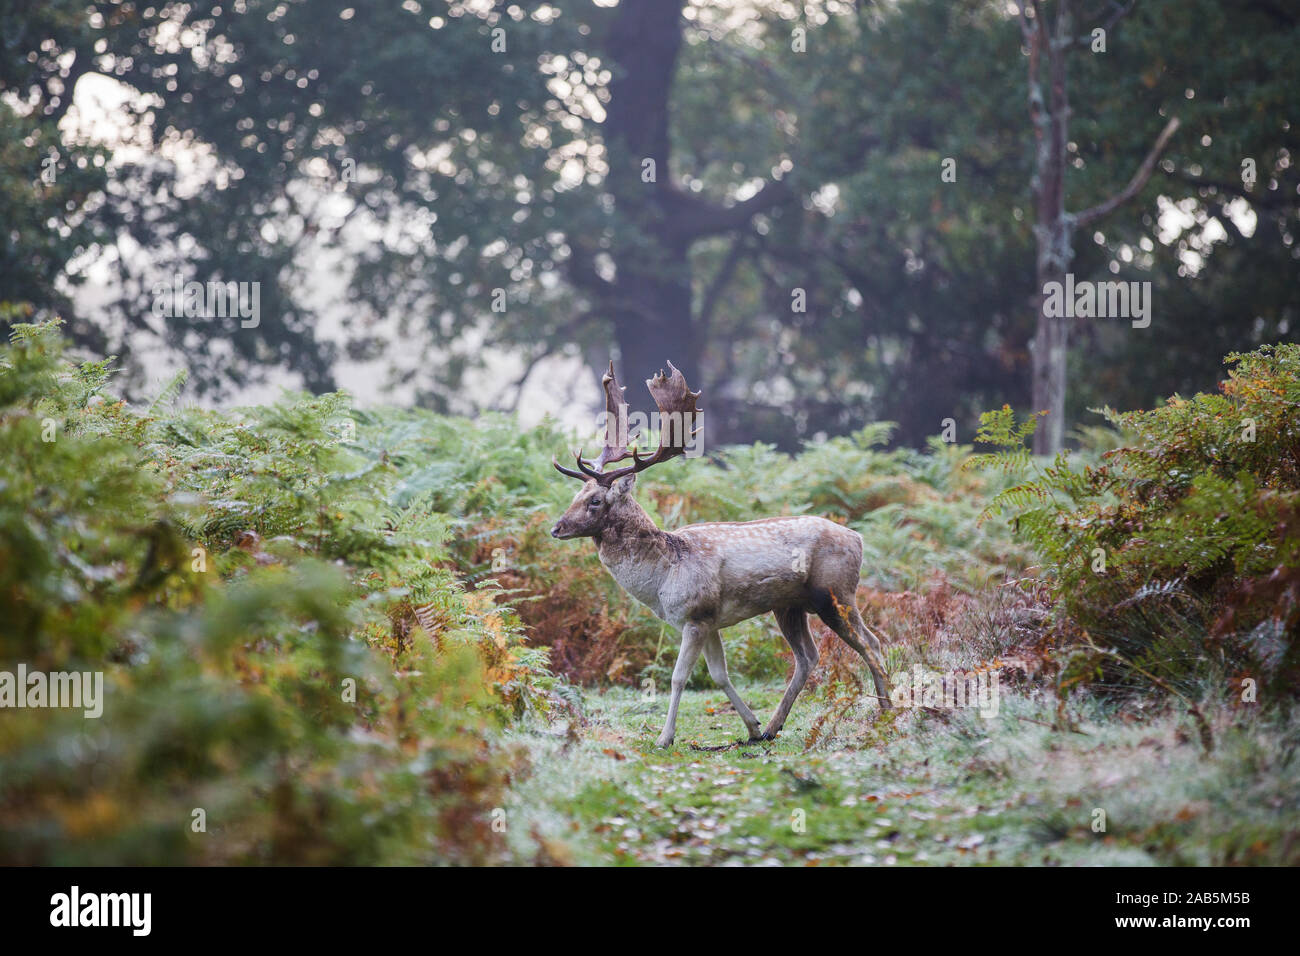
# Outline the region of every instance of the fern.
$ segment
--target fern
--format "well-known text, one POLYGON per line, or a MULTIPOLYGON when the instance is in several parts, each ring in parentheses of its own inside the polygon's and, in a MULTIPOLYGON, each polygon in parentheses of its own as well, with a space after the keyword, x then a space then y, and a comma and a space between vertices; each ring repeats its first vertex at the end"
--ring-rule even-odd
MULTIPOLYGON (((1058 619, 1084 631, 1103 629, 1128 646, 1124 656, 1130 661, 1163 660, 1161 648, 1193 639, 1210 640, 1211 631, 1238 636, 1226 646, 1244 667, 1252 654, 1247 636, 1266 620, 1281 622, 1293 642, 1300 622, 1300 553, 1291 534, 1300 500, 1300 346, 1287 343, 1227 357, 1231 369, 1218 395, 1174 396, 1155 410, 1120 413, 1106 407, 1098 410, 1115 429, 1110 438, 1089 432, 1091 445, 1106 449, 1099 464, 1074 465, 1064 452, 1048 465, 1036 464, 1020 444, 1033 434, 1033 418, 1018 424, 1009 408, 984 415, 979 440, 999 446, 999 451, 970 459, 966 467, 995 467, 1027 477, 993 497, 981 519, 1006 514, 1042 558, 1060 601, 1058 619), (1152 600, 1176 594, 1185 594, 1196 608, 1161 620, 1145 610, 1152 600)), ((1177 656, 1191 669, 1212 656, 1206 650, 1177 656)))

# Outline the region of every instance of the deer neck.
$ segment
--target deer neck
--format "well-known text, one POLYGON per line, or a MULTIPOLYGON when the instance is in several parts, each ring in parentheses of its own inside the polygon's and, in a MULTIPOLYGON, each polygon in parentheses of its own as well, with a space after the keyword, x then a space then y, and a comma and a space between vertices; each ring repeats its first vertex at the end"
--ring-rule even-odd
POLYGON ((680 541, 657 527, 641 506, 630 497, 620 504, 595 540, 601 562, 627 592, 659 614, 658 593, 664 578, 682 549, 680 541))

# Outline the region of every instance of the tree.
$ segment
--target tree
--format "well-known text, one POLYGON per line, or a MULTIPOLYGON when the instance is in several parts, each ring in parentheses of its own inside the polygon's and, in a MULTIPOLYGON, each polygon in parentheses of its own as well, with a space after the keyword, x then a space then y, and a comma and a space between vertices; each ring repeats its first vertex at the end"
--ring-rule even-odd
MULTIPOLYGON (((66 263, 86 253, 101 236, 93 211, 107 184, 107 151, 91 145, 64 142, 58 127, 71 107, 73 86, 90 65, 86 55, 61 56, 67 49, 80 50, 88 45, 92 33, 82 3, 53 0, 19 10, 9 6, 0 10, 0 89, 14 96, 0 104, 0 268, 0 321, 25 319, 35 311, 69 312, 69 299, 60 281, 67 277, 66 263)), ((102 350, 106 344, 103 330, 71 314, 67 330, 78 343, 102 350)))
MULTIPOLYGON (((1034 435, 1034 453, 1054 454, 1061 449, 1064 437, 1069 318, 1065 311, 1050 315, 1046 290, 1051 282, 1062 288, 1074 257, 1073 244, 1076 231, 1100 221, 1137 195, 1151 178, 1157 160, 1180 124, 1176 117, 1171 117, 1129 183, 1119 192, 1100 203, 1077 213, 1067 213, 1065 173, 1069 157, 1069 122, 1071 114, 1067 60, 1072 51, 1093 43, 1096 35, 1076 36, 1072 0, 1057 0, 1055 23, 1049 25, 1040 0, 1016 4, 1022 35, 1028 51, 1028 105, 1036 144, 1033 184, 1036 221, 1034 229, 1037 251, 1035 260, 1037 325, 1033 346, 1033 378, 1032 399, 1035 409, 1047 412, 1046 420, 1034 435)), ((1134 0, 1124 7, 1117 7, 1100 29, 1102 39, 1132 9, 1134 0)))
POLYGON ((671 97, 682 39, 682 11, 686 0, 623 0, 603 44, 614 65, 615 74, 609 88, 610 100, 602 133, 609 160, 608 189, 620 219, 611 231, 614 278, 604 279, 590 266, 592 250, 577 237, 571 276, 611 318, 623 365, 629 378, 661 365, 666 356, 681 356, 680 366, 689 381, 703 381, 699 373, 702 339, 698 312, 692 301, 690 249, 698 240, 745 231, 754 215, 790 201, 794 194, 781 179, 769 179, 749 199, 726 207, 683 189, 675 179, 671 142, 671 97))
POLYGON ((1080 232, 1078 272, 1108 270, 1115 278, 1150 281, 1154 310, 1149 328, 1131 331, 1127 323, 1081 323, 1073 327, 1067 421, 1081 421, 1091 406, 1149 407, 1171 392, 1187 394, 1212 388, 1220 376, 1219 355, 1295 338, 1300 322, 1300 250, 1293 238, 1300 210, 1300 170, 1292 160, 1300 149, 1300 129, 1290 116, 1300 69, 1292 52, 1300 38, 1300 12, 1268 1, 1226 5, 1214 0, 1189 0, 1183 3, 1143 0, 1110 38, 1106 54, 1076 59, 1073 81, 1087 90, 1088 114, 1075 116, 1074 191, 1099 198, 1113 187, 1115 172, 1135 168, 1145 154, 1156 120, 1144 129, 1134 128, 1130 115, 1176 114, 1182 122, 1145 193, 1156 201, 1131 201, 1115 211, 1103 227, 1080 232))
MULTIPOLYGON (((445 16, 414 19, 416 11, 355 8, 337 0, 305 0, 289 4, 250 2, 235 11, 210 2, 152 8, 126 15, 100 4, 109 53, 99 66, 148 97, 140 116, 162 144, 202 143, 215 157, 206 183, 192 194, 178 193, 174 166, 158 162, 129 167, 109 224, 120 238, 153 250, 150 276, 132 275, 123 264, 119 314, 139 331, 154 331, 188 356, 200 382, 246 381, 259 359, 293 365, 313 388, 330 387, 331 350, 315 332, 304 267, 324 250, 350 246, 351 295, 375 317, 394 317, 401 335, 426 334, 445 351, 436 366, 440 388, 425 397, 442 408, 469 411, 456 401, 461 377, 474 360, 456 346, 473 338, 480 354, 501 346, 526 353, 528 365, 583 338, 612 340, 634 377, 672 357, 698 382, 700 343, 691 301, 691 246, 702 239, 743 229, 754 214, 793 197, 779 180, 746 201, 731 204, 694 195, 675 181, 669 118, 684 4, 630 0, 612 11, 588 6, 577 17, 451 7, 445 16), (267 322, 252 334, 174 317, 163 329, 149 326, 151 279, 176 273, 192 279, 260 279, 267 322), (543 273, 565 275, 569 289, 538 286, 543 273), (392 229, 392 224, 413 217, 418 225, 392 229)), ((355 355, 368 349, 363 332, 350 345, 355 355)))
MULTIPOLYGON (((616 350, 628 381, 672 358, 707 392, 711 442, 765 439, 789 450, 816 433, 843 433, 878 418, 899 421, 898 441, 919 446, 953 417, 964 441, 982 408, 1032 402, 1034 320, 1027 304, 1044 286, 1029 263, 1073 236, 1068 266, 1082 277, 1108 273, 1152 280, 1165 311, 1142 336, 1082 323, 1069 328, 1069 420, 1097 403, 1141 404, 1175 388, 1209 386, 1220 354, 1286 335, 1296 320, 1294 127, 1284 122, 1296 77, 1294 19, 1273 4, 1251 3, 1229 14, 1214 0, 1144 0, 1109 40, 1107 52, 1070 60, 1069 98, 1090 108, 1052 128, 1051 45, 1039 53, 1046 145, 1057 145, 1038 207, 1030 187, 1039 155, 1026 148, 1023 77, 989 66, 1014 62, 1023 41, 1006 6, 986 0, 914 0, 893 4, 664 3, 367 7, 344 0, 248 0, 239 6, 200 0, 183 5, 94 4, 37 59, 34 70, 52 92, 84 67, 118 78, 140 92, 134 128, 153 148, 141 162, 119 162, 86 207, 123 289, 111 315, 97 316, 112 352, 154 335, 182 353, 201 385, 243 384, 272 369, 295 369, 311 389, 331 388, 336 357, 370 358, 400 342, 391 379, 416 385, 420 403, 463 414, 489 404, 510 409, 542 359, 565 353, 600 369, 616 350), (180 272, 189 278, 262 281, 261 327, 150 315, 152 283, 180 272), (1185 124, 1140 191, 1087 231, 1066 215, 1065 196, 1094 209, 1150 155, 1156 116, 1177 114, 1185 124), (521 375, 486 394, 468 376, 504 352, 523 360, 521 375), (1169 240, 1155 202, 1185 210, 1195 225, 1169 240), (1243 156, 1258 159, 1259 184, 1232 188, 1243 156), (1042 210, 1055 214, 1043 245, 1034 236, 1042 210), (182 176, 174 156, 200 157, 198 170, 182 176), (323 299, 320 278, 337 276, 339 295, 323 299), (1244 204, 1259 218, 1254 232, 1234 211, 1244 204)), ((73 258, 69 249, 40 249, 31 230, 22 240, 53 277, 73 258)))

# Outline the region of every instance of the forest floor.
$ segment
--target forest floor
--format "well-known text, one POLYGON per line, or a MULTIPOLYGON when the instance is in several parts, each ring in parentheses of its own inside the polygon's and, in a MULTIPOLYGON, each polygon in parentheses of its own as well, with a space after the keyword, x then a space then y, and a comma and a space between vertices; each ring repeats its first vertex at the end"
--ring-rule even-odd
MULTIPOLYGON (((786 728, 774 743, 736 744, 743 726, 721 691, 689 691, 683 696, 675 745, 663 751, 653 746, 668 707, 665 695, 649 699, 629 688, 587 693, 585 720, 513 734, 532 768, 515 782, 506 807, 510 852, 517 862, 622 865, 999 865, 1188 865, 1295 862, 1300 853, 1300 835, 1292 796, 1300 721, 1256 721, 1211 714, 1216 746, 1208 756, 1188 715, 1164 708, 1123 712, 1085 698, 1070 704, 1078 732, 1053 730, 1055 699, 1035 690, 1003 692, 996 717, 985 719, 974 710, 898 711, 882 716, 873 703, 853 708, 809 749, 804 744, 827 703, 808 692, 797 701, 786 728)), ((773 683, 741 686, 740 693, 763 722, 775 707, 784 687, 773 683)))

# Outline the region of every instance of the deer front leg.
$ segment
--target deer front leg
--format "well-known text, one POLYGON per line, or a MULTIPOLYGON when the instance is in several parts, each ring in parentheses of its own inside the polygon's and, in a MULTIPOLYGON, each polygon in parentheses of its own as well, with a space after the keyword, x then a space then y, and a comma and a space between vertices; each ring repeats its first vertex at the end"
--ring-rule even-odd
POLYGON ((688 677, 704 645, 708 632, 705 627, 695 622, 688 622, 683 628, 679 652, 671 680, 671 696, 666 723, 663 731, 657 741, 657 746, 664 748, 671 746, 674 740, 676 719, 681 695, 688 677))

